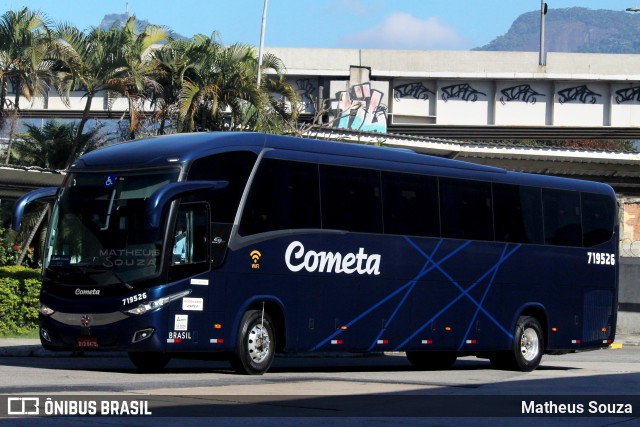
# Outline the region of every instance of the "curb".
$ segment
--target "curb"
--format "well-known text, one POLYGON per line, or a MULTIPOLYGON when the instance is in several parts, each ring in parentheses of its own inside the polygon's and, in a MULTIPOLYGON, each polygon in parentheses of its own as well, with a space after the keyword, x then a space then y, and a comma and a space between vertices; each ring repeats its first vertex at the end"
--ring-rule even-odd
MULTIPOLYGON (((3 357, 128 357, 127 352, 111 352, 89 351, 61 351, 61 352, 45 350, 40 344, 39 339, 25 339, 8 338, 4 339, 0 339, 0 358, 3 357)), ((613 350, 621 349, 625 346, 632 347, 640 346, 640 335, 620 335, 617 340, 608 347, 613 350)), ((318 357, 322 355, 316 354, 314 355, 306 355, 309 357, 313 356, 318 357)))
POLYGON ((57 352, 46 350, 39 345, 17 345, 19 346, 0 347, 0 358, 5 357, 85 357, 127 357, 127 352, 96 352, 74 351, 63 351, 57 352))
POLYGON ((127 352, 108 352, 74 351, 61 351, 61 352, 45 350, 41 345, 39 339, 4 338, 6 339, 0 339, 0 357, 127 357, 127 352))

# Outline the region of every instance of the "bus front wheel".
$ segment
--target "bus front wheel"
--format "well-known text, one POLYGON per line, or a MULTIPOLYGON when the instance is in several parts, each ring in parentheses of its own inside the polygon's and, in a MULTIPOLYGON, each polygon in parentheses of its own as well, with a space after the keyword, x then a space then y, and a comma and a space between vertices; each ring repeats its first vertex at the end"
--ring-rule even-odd
POLYGON ((500 369, 504 369, 519 370, 525 372, 529 372, 535 370, 540 364, 544 350, 544 337, 541 326, 536 318, 529 316, 521 316, 516 326, 512 351, 493 355, 490 359, 493 366, 500 369))
POLYGON ((239 332, 235 351, 231 358, 231 362, 234 369, 237 373, 251 375, 262 375, 269 369, 273 361, 275 353, 275 337, 273 325, 269 316, 262 311, 256 310, 252 310, 245 313, 240 324, 239 332))
POLYGON ((155 352, 129 352, 128 355, 132 363, 139 369, 145 372, 154 372, 162 370, 167 365, 171 358, 167 354, 155 352))

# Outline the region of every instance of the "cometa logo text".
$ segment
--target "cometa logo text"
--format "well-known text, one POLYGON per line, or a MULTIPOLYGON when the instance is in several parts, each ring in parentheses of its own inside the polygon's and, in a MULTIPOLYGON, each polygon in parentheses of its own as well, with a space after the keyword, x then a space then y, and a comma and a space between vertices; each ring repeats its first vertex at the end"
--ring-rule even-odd
POLYGON ((75 295, 94 295, 99 296, 100 294, 100 290, 96 289, 81 289, 77 288, 75 291, 75 295))
POLYGON ((298 272, 304 269, 309 272, 321 272, 334 273, 380 275, 381 254, 366 254, 363 248, 359 248, 358 253, 348 253, 344 255, 339 252, 329 252, 323 251, 305 250, 304 245, 298 241, 293 241, 287 248, 285 254, 285 262, 290 271, 298 272))

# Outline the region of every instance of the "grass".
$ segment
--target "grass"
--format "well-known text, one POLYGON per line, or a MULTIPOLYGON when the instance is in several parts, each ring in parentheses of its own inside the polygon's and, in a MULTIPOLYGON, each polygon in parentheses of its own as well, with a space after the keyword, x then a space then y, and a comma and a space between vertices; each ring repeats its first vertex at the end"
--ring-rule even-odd
POLYGON ((5 338, 29 339, 38 339, 39 337, 39 330, 37 329, 32 329, 34 330, 30 330, 23 333, 9 334, 0 334, 0 339, 5 338))

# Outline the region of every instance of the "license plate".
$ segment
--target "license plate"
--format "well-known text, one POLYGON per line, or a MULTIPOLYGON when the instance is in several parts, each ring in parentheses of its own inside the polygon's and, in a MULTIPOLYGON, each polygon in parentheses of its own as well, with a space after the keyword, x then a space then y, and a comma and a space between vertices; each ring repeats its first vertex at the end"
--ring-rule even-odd
POLYGON ((80 348, 85 348, 89 349, 92 348, 99 348, 97 338, 89 337, 80 337, 82 338, 77 338, 77 347, 80 348))

